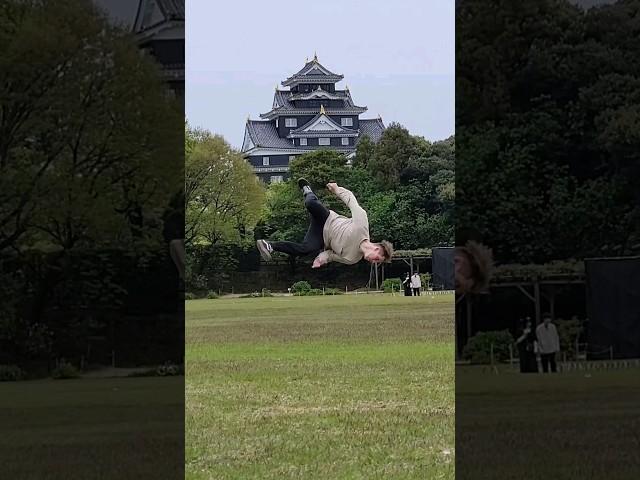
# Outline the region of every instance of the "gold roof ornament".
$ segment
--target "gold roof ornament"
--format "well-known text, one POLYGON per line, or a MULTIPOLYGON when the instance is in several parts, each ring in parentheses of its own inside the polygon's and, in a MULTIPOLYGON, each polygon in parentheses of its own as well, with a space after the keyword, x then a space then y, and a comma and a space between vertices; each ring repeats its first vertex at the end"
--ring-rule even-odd
POLYGON ((326 111, 325 111, 323 103, 322 105, 321 103, 320 114, 325 114, 326 116, 326 111))

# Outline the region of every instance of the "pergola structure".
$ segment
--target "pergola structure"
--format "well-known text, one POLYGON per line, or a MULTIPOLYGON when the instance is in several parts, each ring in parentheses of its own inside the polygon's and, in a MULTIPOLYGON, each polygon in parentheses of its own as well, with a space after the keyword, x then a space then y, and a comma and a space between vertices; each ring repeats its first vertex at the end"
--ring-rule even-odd
MULTIPOLYGON (((418 250, 399 250, 395 252, 392 258, 392 261, 402 261, 409 266, 412 273, 414 272, 414 260, 417 262, 421 260, 427 260, 431 259, 431 249, 420 249, 418 250)), ((375 282, 376 290, 378 290, 380 286, 384 281, 385 277, 385 264, 371 264, 370 282, 375 277, 375 282)))
MULTIPOLYGON (((548 302, 550 316, 555 319, 555 301, 560 288, 571 285, 585 285, 584 265, 581 261, 559 267, 553 264, 543 265, 510 265, 498 268, 494 273, 494 277, 487 291, 480 294, 488 294, 490 290, 502 288, 514 288, 518 290, 533 303, 535 314, 535 326, 542 322, 542 307, 543 299, 548 302)), ((471 337, 473 332, 472 326, 473 319, 472 296, 463 294, 456 297, 456 306, 461 302, 465 302, 467 339, 471 337)))

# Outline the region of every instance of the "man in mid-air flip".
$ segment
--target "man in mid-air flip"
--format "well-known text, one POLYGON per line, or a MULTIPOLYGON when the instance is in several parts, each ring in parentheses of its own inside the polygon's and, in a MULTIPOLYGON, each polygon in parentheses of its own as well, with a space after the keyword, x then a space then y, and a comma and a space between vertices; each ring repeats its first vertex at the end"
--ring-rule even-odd
POLYGON ((311 268, 318 268, 332 261, 351 265, 356 263, 363 258, 371 263, 390 262, 393 254, 393 245, 387 241, 376 243, 371 242, 369 236, 369 226, 367 214, 364 209, 360 206, 352 192, 334 183, 327 184, 327 189, 343 201, 351 211, 351 218, 345 217, 325 207, 318 199, 305 179, 301 178, 297 182, 303 194, 305 206, 311 216, 310 226, 302 242, 257 240, 257 247, 263 259, 270 260, 272 251, 282 252, 294 256, 304 256, 317 253, 311 268))

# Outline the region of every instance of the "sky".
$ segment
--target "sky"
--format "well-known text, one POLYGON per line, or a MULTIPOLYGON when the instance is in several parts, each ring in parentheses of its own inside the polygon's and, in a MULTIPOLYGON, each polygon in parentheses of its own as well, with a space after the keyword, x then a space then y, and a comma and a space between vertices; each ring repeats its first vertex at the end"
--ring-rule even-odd
POLYGON ((393 121, 403 124, 412 133, 434 141, 454 135, 455 84, 454 0, 332 0, 278 3, 256 0, 213 2, 209 0, 189 0, 186 5, 186 115, 191 125, 205 128, 222 136, 236 148, 241 148, 247 116, 256 119, 271 108, 275 86, 302 68, 306 60, 316 53, 320 62, 331 71, 344 75, 344 80, 337 84, 338 89, 348 85, 355 103, 369 108, 360 118, 376 118, 379 114, 387 125, 393 121))

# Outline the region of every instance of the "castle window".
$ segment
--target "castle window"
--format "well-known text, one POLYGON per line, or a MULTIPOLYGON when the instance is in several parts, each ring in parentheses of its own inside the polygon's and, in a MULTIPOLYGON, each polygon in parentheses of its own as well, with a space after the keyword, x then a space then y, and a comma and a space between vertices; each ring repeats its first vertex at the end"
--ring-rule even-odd
POLYGON ((330 144, 330 138, 319 138, 318 140, 318 144, 321 146, 329 146, 330 144))
POLYGON ((300 138, 300 146, 306 146, 307 144, 307 138, 300 138))
POLYGON ((297 118, 286 118, 285 121, 285 127, 297 127, 297 118))
POLYGON ((270 164, 270 160, 268 156, 266 156, 262 158, 262 165, 265 166, 269 166, 270 164))
POLYGON ((348 146, 349 144, 349 139, 346 137, 342 137, 341 140, 342 145, 344 146, 348 146))
POLYGON ((278 128, 279 124, 278 119, 277 117, 275 123, 276 128, 278 128))
POLYGON ((283 176, 281 175, 274 175, 270 177, 271 184, 272 183, 279 183, 283 181, 283 176))
POLYGON ((349 117, 345 117, 347 118, 341 118, 341 126, 353 126, 353 119, 349 117))

